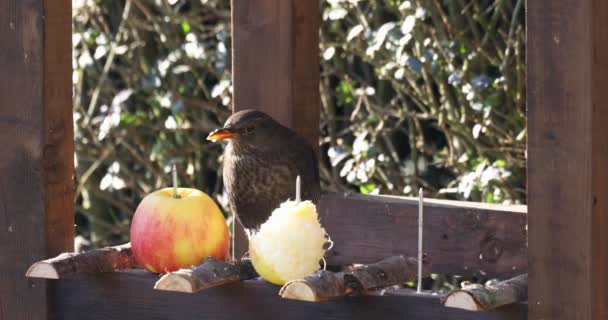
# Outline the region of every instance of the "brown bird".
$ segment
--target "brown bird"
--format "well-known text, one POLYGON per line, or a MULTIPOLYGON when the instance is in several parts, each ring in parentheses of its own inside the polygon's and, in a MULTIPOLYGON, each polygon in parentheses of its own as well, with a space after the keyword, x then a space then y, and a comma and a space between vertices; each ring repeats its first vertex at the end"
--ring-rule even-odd
POLYGON ((320 188, 317 157, 314 151, 305 139, 290 129, 285 127, 263 112, 252 110, 244 110, 233 114, 226 122, 223 128, 212 132, 206 139, 214 141, 230 139, 224 151, 223 179, 231 210, 235 213, 242 225, 247 229, 256 229, 267 220, 274 209, 289 198, 295 199, 295 182, 298 174, 301 178, 302 199, 317 202, 320 196, 320 188))

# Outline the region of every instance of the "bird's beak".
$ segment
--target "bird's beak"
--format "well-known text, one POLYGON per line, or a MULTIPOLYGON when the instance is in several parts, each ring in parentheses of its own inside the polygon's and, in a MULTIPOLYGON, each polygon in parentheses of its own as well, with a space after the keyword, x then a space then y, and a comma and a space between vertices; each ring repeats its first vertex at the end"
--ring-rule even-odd
POLYGON ((239 135, 239 134, 236 130, 225 128, 221 128, 223 129, 219 129, 212 132, 207 136, 207 140, 214 142, 221 140, 232 138, 239 135))

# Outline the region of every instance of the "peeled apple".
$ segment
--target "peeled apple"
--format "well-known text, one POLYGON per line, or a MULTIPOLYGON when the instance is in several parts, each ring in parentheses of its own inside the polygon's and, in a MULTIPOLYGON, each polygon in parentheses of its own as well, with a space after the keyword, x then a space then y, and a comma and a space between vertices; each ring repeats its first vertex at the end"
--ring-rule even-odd
POLYGON ((292 201, 288 200, 275 209, 267 221, 261 225, 259 231, 251 234, 249 238, 249 252, 253 266, 260 276, 271 283, 282 285, 289 281, 306 277, 319 270, 319 263, 325 253, 324 245, 327 241, 325 229, 320 225, 315 205, 309 201, 292 201))

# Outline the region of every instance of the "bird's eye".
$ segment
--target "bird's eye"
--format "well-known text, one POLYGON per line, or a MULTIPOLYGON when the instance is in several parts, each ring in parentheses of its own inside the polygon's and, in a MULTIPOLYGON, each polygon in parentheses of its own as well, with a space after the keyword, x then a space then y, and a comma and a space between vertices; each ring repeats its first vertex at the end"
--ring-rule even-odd
POLYGON ((246 132, 249 133, 251 133, 255 131, 255 127, 254 125, 250 125, 252 126, 248 126, 246 129, 246 132))

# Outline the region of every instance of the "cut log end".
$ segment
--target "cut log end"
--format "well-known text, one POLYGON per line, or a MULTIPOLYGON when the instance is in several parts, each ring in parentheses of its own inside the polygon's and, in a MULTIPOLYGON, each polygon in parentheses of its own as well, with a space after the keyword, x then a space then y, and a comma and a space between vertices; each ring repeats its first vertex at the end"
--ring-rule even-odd
POLYGON ((39 262, 35 263, 28 269, 26 273, 26 277, 37 278, 55 279, 59 279, 59 275, 57 271, 53 266, 53 265, 44 261, 39 262))
POLYGON ((527 301, 527 274, 523 274, 507 280, 499 282, 492 282, 485 285, 473 284, 464 285, 461 289, 453 291, 448 294, 442 299, 443 306, 463 309, 473 311, 483 311, 495 309, 502 306, 527 301))
POLYGON ((416 260, 400 256, 393 256, 376 263, 365 265, 355 265, 348 268, 342 272, 332 272, 324 270, 319 271, 314 274, 303 279, 294 280, 284 285, 280 292, 281 298, 304 301, 317 302, 335 299, 349 295, 353 293, 359 293, 400 284, 416 278, 416 260))
POLYGON ((209 288, 235 282, 252 279, 258 276, 249 260, 227 262, 218 260, 210 257, 205 260, 198 266, 178 270, 164 275, 155 284, 154 289, 160 290, 193 293, 209 288))
POLYGON ((296 280, 288 283, 284 285, 279 294, 282 298, 286 299, 290 299, 302 301, 314 302, 319 301, 318 297, 315 292, 305 281, 301 280, 296 280))
POLYGON ((175 273, 168 273, 161 277, 155 284, 154 289, 160 290, 173 291, 179 292, 192 293, 196 292, 195 287, 191 281, 187 278, 179 274, 175 273))
POLYGON ((128 269, 136 266, 137 264, 131 250, 130 243, 118 246, 101 248, 87 252, 77 253, 72 252, 64 253, 52 258, 36 262, 30 267, 26 273, 26 277, 31 277, 53 279, 57 279, 80 275, 89 275, 128 269))
POLYGON ((472 295, 467 292, 461 291, 451 292, 445 299, 444 302, 444 306, 454 308, 462 309, 472 311, 482 311, 483 309, 476 301, 472 295))

